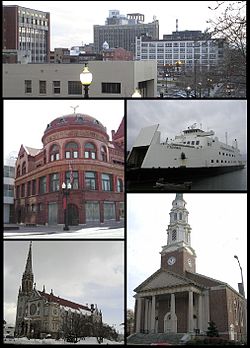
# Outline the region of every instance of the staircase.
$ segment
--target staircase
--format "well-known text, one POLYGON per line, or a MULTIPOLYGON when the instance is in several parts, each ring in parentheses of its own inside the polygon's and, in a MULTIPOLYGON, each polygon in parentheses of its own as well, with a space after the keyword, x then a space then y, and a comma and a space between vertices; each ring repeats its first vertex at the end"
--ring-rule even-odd
POLYGON ((184 335, 183 333, 150 333, 146 334, 140 333, 135 333, 137 334, 133 334, 128 337, 127 338, 127 344, 138 344, 149 345, 153 343, 169 343, 175 345, 175 344, 179 344, 181 339, 184 335))

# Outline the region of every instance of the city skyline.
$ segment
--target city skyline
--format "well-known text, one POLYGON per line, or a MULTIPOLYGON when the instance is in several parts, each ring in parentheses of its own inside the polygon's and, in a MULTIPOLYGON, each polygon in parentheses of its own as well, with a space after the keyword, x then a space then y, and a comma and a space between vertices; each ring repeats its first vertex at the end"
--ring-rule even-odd
MULTIPOLYGON (((123 331, 123 327, 119 324, 124 323, 124 242, 116 241, 39 241, 33 241, 32 246, 32 257, 34 280, 36 284, 36 289, 42 291, 44 284, 48 293, 53 290, 54 295, 84 305, 97 304, 98 309, 102 311, 103 317, 103 322, 115 327, 116 330, 123 331)), ((9 323, 14 324, 15 320, 17 297, 26 263, 29 247, 29 241, 4 241, 4 319, 9 323)))
POLYGON ((122 14, 126 15, 129 13, 141 13, 145 15, 145 23, 153 22, 153 15, 159 20, 159 37, 161 40, 164 34, 170 34, 176 30, 176 19, 178 19, 178 30, 201 30, 202 32, 209 27, 207 21, 217 15, 213 11, 209 9, 209 6, 213 8, 216 6, 216 1, 206 1, 202 2, 190 1, 175 1, 163 2, 159 1, 153 2, 144 2, 142 7, 140 3, 136 3, 132 1, 121 1, 118 3, 114 1, 109 1, 105 2, 99 1, 90 1, 80 2, 72 1, 69 3, 65 1, 59 2, 55 1, 20 1, 3 1, 3 5, 17 5, 46 12, 50 12, 51 30, 51 49, 58 47, 70 48, 73 46, 78 46, 94 42, 93 33, 93 25, 104 25, 105 21, 109 14, 109 10, 117 9, 122 14), (199 16, 192 16, 193 12, 199 13, 199 16), (191 15, 192 21, 189 20, 191 15))
MULTIPOLYGON (((189 215, 188 221, 191 228, 191 245, 197 254, 196 265, 196 272, 203 275, 225 282, 238 291, 238 285, 241 281, 240 269, 234 255, 238 256, 242 267, 245 291, 247 297, 247 200, 246 194, 229 193, 223 194, 210 193, 204 194, 198 193, 184 194, 183 195, 189 215)), ((169 213, 176 194, 127 194, 127 216, 128 220, 127 227, 127 308, 134 309, 134 289, 160 268, 160 255, 161 247, 167 244, 167 229, 169 222, 169 213)))

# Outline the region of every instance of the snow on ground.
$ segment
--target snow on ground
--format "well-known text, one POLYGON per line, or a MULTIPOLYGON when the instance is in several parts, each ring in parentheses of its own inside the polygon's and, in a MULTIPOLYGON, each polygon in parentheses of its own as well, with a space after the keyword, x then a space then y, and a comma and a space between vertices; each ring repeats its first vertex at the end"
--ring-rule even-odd
MULTIPOLYGON (((4 340, 5 345, 6 344, 26 344, 50 344, 48 345, 55 344, 82 344, 80 345, 87 344, 98 344, 96 337, 86 337, 84 341, 82 338, 79 342, 75 343, 67 342, 61 339, 60 340, 50 339, 32 339, 28 340, 28 338, 24 337, 22 338, 8 339, 4 340)), ((107 344, 105 345, 116 344, 124 344, 124 341, 119 342, 107 340, 108 339, 103 339, 103 342, 100 344, 107 344)))
POLYGON ((80 238, 89 238, 93 239, 98 238, 98 239, 103 238, 112 238, 124 239, 124 228, 114 228, 114 229, 106 227, 94 227, 90 228, 84 228, 79 230, 65 231, 52 231, 20 231, 16 230, 12 232, 4 232, 4 238, 7 239, 17 238, 28 239, 32 238, 33 239, 37 238, 41 239, 46 238, 44 239, 57 238, 71 239, 80 238))

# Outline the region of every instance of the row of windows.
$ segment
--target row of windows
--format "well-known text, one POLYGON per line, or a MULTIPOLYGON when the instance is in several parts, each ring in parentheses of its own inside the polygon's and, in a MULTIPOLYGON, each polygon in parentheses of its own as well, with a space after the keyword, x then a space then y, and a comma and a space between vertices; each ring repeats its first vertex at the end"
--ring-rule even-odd
POLYGON ((188 142, 183 142, 183 144, 192 145, 199 145, 200 141, 186 141, 188 142))
MULTIPOLYGON (((57 192, 61 190, 61 185, 60 180, 59 173, 52 173, 48 177, 44 176, 30 181, 26 184, 22 184, 16 187, 16 198, 24 197, 38 194, 42 194, 50 192, 57 192), (38 182, 38 191, 37 188, 37 180, 38 182), (49 185, 47 188, 47 180, 49 185)), ((118 178, 115 187, 114 186, 113 174, 99 173, 91 171, 87 171, 83 173, 83 181, 84 179, 83 189, 87 190, 100 191, 111 191, 122 192, 124 191, 123 184, 123 179, 118 178), (100 178, 100 184, 99 181, 99 176, 100 178)), ((79 182, 79 171, 66 171, 65 174, 65 181, 66 185, 71 182, 71 189, 76 190, 81 188, 79 182)))
POLYGON ((4 184, 4 197, 14 197, 14 186, 12 185, 4 184))
MULTIPOLYGON (((102 93, 113 94, 121 94, 121 83, 117 83, 103 82, 101 85, 101 89, 102 93)), ((68 81, 68 95, 82 95, 82 85, 80 81, 68 81)), ((47 93, 47 89, 48 81, 44 80, 40 80, 39 83, 39 94, 46 95, 47 93)), ((61 94, 61 81, 52 81, 52 94, 61 94)), ((25 94, 31 94, 32 92, 32 80, 25 80, 24 82, 24 86, 25 94)))
POLYGON ((237 163, 237 161, 233 161, 221 160, 219 162, 218 158, 216 161, 212 159, 211 158, 211 163, 220 163, 218 162, 223 163, 237 163))

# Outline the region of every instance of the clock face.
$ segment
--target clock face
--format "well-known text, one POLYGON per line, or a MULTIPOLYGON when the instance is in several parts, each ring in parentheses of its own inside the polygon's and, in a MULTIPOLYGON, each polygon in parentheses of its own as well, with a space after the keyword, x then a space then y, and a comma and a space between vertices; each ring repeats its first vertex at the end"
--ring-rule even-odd
POLYGON ((189 267, 192 267, 192 263, 191 259, 188 259, 188 263, 189 267))
POLYGON ((173 256, 171 256, 168 260, 168 262, 167 260, 168 265, 172 265, 176 262, 176 258, 173 256))

